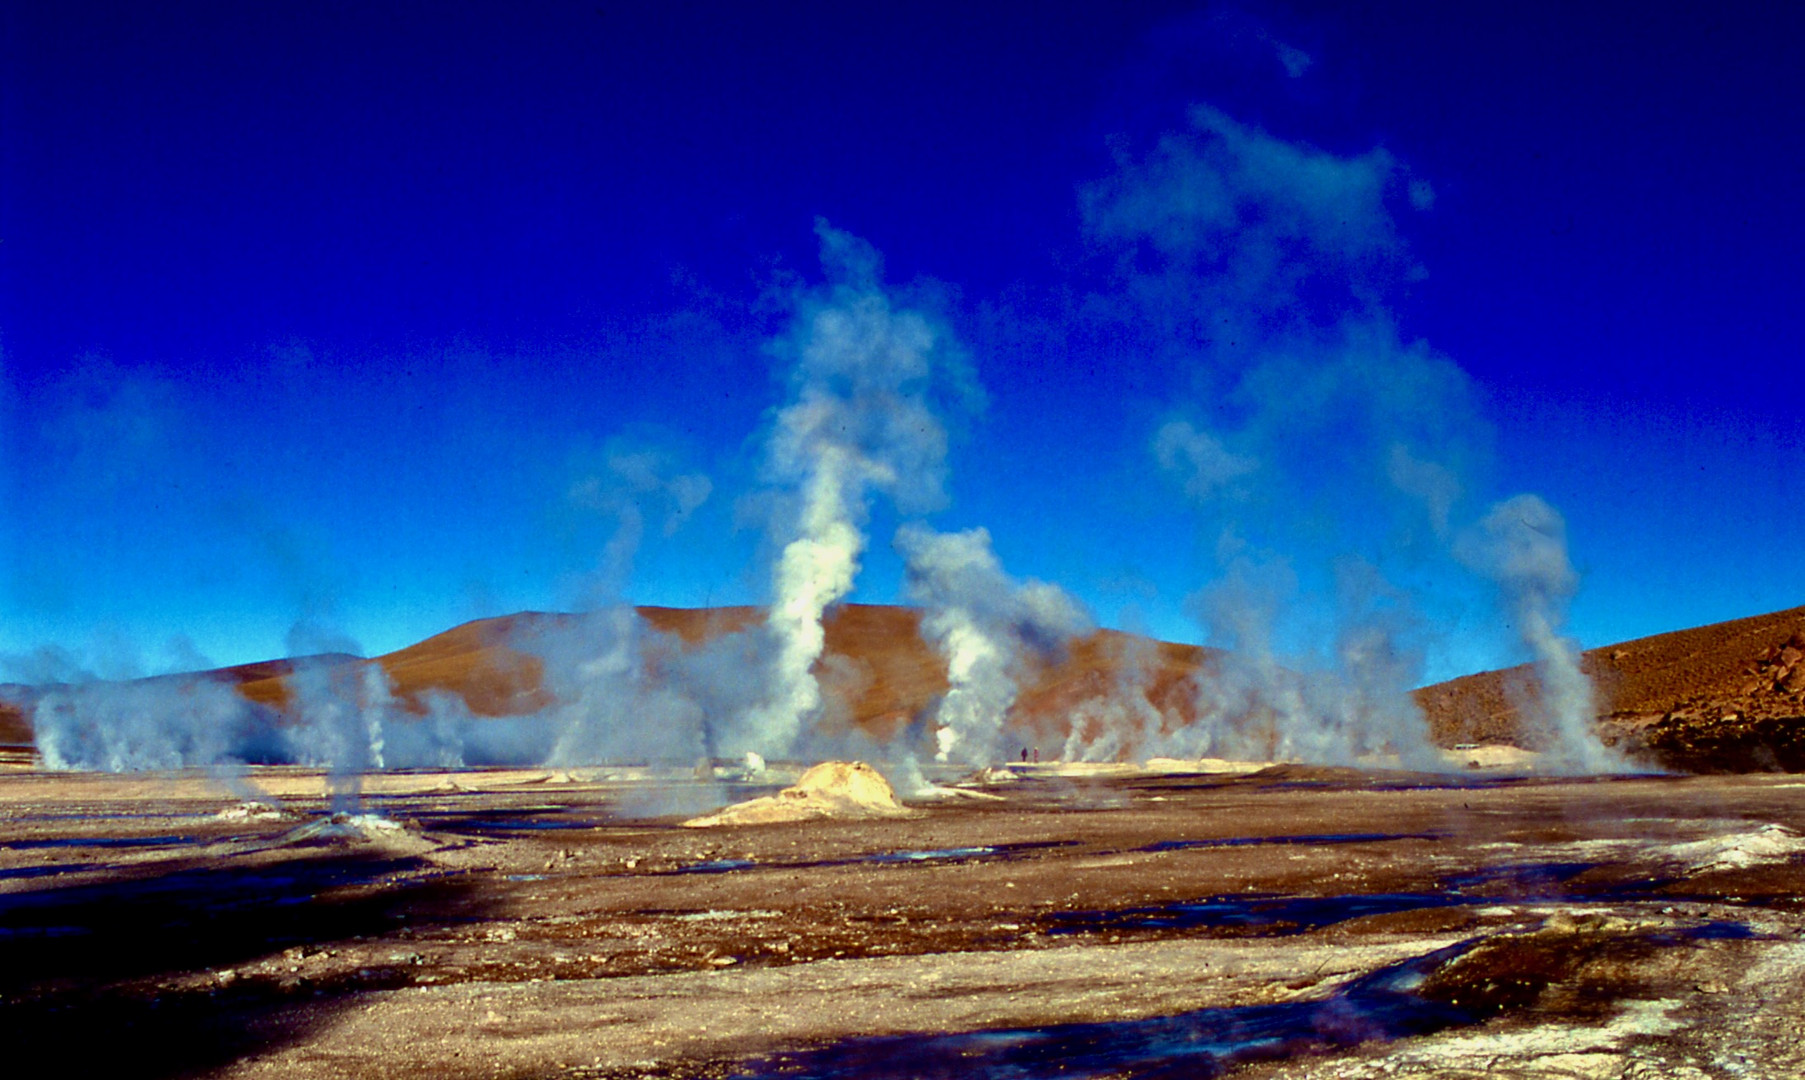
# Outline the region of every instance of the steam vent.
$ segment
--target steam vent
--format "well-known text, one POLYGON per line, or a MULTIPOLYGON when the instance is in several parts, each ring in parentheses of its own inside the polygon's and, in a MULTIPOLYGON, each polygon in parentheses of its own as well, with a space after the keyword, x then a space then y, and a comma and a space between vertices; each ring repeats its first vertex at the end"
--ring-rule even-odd
POLYGON ((110 3, 11 3, 0 18, 0 1038, 19 1075, 198 1080, 1793 1080, 1805 1077, 1805 429, 1805 4, 1111 3, 110 3))
POLYGON ((71 1039, 96 1009, 118 1017, 132 1045, 96 1051, 126 1072, 143 1056, 174 1075, 212 1061, 232 1074, 385 1075, 401 1061, 453 1075, 569 1071, 690 1076, 1133 1075, 1182 1063, 1260 1073, 1279 1060, 1310 1075, 1439 1075, 1494 1067, 1623 1069, 1688 1060, 1805 1061, 1782 1024, 1801 1003, 1805 818, 1794 798, 1805 608, 1628 642, 1578 657, 1598 698, 1590 729, 1622 767, 1578 778, 1536 711, 1534 668, 1504 669, 1417 690, 1425 737, 1415 756, 1329 762, 1235 755, 1236 747, 1271 748, 1285 721, 1267 705, 1208 745, 1179 742, 1208 721, 1200 688, 1234 668, 1230 655, 1091 629, 1016 670, 1016 697, 986 765, 938 758, 931 723, 957 686, 916 608, 839 605, 824 620, 821 716, 797 745, 864 747, 870 760, 763 758, 586 760, 571 733, 562 649, 627 626, 654 680, 766 626, 756 609, 646 609, 597 617, 526 615, 468 624, 372 661, 334 655, 134 683, 12 689, 12 762, 1 776, 0 926, 10 944, 5 1013, 15 1044, 71 1039), (237 768, 45 766, 50 752, 73 754, 99 694, 140 709, 165 699, 202 712, 275 760, 237 768), (324 716, 322 693, 379 720, 355 767, 277 756, 324 716), (33 745, 34 725, 63 724, 55 751, 33 745), (1158 720, 1127 728, 1121 718, 1150 708, 1158 720))

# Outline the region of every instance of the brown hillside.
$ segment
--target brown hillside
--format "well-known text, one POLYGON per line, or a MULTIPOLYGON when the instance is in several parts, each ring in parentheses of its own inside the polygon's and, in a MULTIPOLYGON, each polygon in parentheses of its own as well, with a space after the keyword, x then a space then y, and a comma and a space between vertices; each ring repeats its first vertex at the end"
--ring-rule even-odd
MULTIPOLYGON (((245 698, 280 711, 289 705, 292 673, 303 664, 346 665, 378 662, 390 679, 396 698, 411 711, 425 713, 429 694, 459 696, 477 716, 525 716, 549 704, 541 660, 530 651, 535 636, 570 627, 578 616, 530 612, 467 623, 370 661, 340 655, 242 665, 214 673, 234 683, 245 698)), ((945 664, 919 634, 921 611, 898 606, 850 604, 837 607, 825 619, 826 653, 818 669, 830 707, 827 723, 853 726, 885 739, 928 711, 947 688, 945 664)), ((1108 695, 1130 664, 1144 668, 1153 700, 1178 715, 1188 714, 1192 694, 1187 688, 1208 652, 1102 629, 1073 642, 1063 655, 1031 660, 1014 719, 1041 735, 1063 737, 1071 710, 1086 699, 1108 695)), ((763 612, 753 607, 698 609, 640 607, 637 612, 650 627, 691 647, 756 624, 763 612)), ((31 736, 23 715, 14 715, 17 739, 27 744, 31 736)))
MULTIPOLYGON (((1586 652, 1581 661, 1598 688, 1602 738, 1655 765, 1690 771, 1805 770, 1805 606, 1765 615, 1644 638, 1586 652)), ((405 707, 424 713, 430 693, 455 694, 478 716, 524 716, 548 704, 541 660, 524 649, 536 633, 567 627, 578 617, 532 612, 470 622, 371 661, 340 654, 241 665, 211 673, 235 683, 247 699, 281 710, 288 704, 291 674, 300 666, 380 663, 405 707)), ((827 653, 818 669, 832 708, 828 723, 854 725, 882 739, 926 712, 947 688, 944 664, 919 635, 920 611, 895 606, 843 605, 826 620, 827 653)), ((1170 717, 1190 718, 1195 677, 1210 666, 1213 651, 1100 630, 1072 642, 1062 655, 1031 661, 1013 719, 1044 739, 1063 735, 1082 702, 1105 697, 1132 666, 1144 671, 1152 702, 1170 717)), ((1534 672, 1526 665, 1454 679, 1416 691, 1437 743, 1529 742, 1519 710, 1535 701, 1534 672)), ((755 608, 684 609, 643 607, 638 613, 651 628, 693 646, 755 624, 762 614, 755 608)), ((31 687, 0 687, 0 748, 30 746, 27 712, 31 687)))
MULTIPOLYGON (((1598 690, 1599 724, 1603 739, 1663 766, 1694 771, 1805 770, 1805 607, 1648 637, 1588 651, 1581 661, 1598 690)), ((1521 740, 1520 706, 1534 701, 1534 676, 1528 664, 1464 677, 1416 691, 1436 739, 1443 744, 1521 740)))
MULTIPOLYGON (((262 661, 216 669, 205 674, 215 679, 236 684, 238 688, 249 700, 278 706, 286 701, 286 688, 283 681, 298 666, 312 663, 335 665, 362 661, 353 655, 334 653, 299 658, 262 661)), ((29 715, 33 702, 43 688, 21 685, 0 685, 0 750, 28 749, 34 744, 29 715)), ((189 678, 186 674, 151 676, 148 681, 189 678)))
MULTIPOLYGON (((434 691, 458 695, 479 716, 514 716, 534 712, 551 701, 542 686, 543 664, 529 649, 534 636, 573 625, 577 617, 537 612, 474 621, 376 659, 390 677, 397 697, 421 709, 423 696, 434 691)), ((821 674, 827 684, 851 702, 846 718, 862 727, 884 729, 911 717, 922 702, 945 690, 944 672, 918 635, 919 614, 909 609, 848 604, 830 613, 825 624, 828 658, 821 674)), ((637 614, 653 629, 693 646, 754 625, 763 615, 756 607, 693 609, 640 607, 637 614)))
POLYGON ((32 732, 27 714, 28 710, 26 688, 14 686, 0 687, 0 750, 13 749, 30 746, 32 742, 32 732))

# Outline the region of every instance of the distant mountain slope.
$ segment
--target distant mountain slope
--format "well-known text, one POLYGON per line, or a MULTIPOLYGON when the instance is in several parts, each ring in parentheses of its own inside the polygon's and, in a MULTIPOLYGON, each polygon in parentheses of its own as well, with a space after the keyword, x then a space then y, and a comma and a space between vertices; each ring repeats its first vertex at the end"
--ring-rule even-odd
MULTIPOLYGON (((819 670, 826 698, 840 704, 836 718, 885 739, 929 709, 948 686, 944 662, 920 636, 920 610, 888 605, 844 604, 832 610, 825 619, 826 656, 819 670)), ((551 701, 542 686, 543 662, 529 650, 537 635, 567 626, 575 616, 524 613, 466 624, 376 659, 389 675, 398 697, 417 706, 430 691, 458 694, 478 715, 503 716, 528 714, 551 701)), ((1087 697, 1108 693, 1126 663, 1145 664, 1154 700, 1181 705, 1183 681, 1195 674, 1209 650, 1100 630, 1077 640, 1052 663, 1031 663, 1016 718, 1044 732, 1063 731, 1063 713, 1087 697)), ((651 627, 693 646, 758 623, 764 613, 753 607, 686 609, 639 607, 638 614, 651 627)), ((277 682, 240 688, 255 699, 278 705, 286 693, 277 682)))
MULTIPOLYGON (((1805 606, 1780 612, 1648 637, 1586 652, 1581 663, 1597 685, 1601 737, 1652 763, 1689 771, 1805 770, 1805 606)), ((404 708, 423 713, 432 694, 456 695, 478 716, 525 716, 551 703, 537 646, 576 624, 580 616, 530 612, 467 623, 371 661, 340 654, 240 665, 208 674, 235 684, 243 697, 281 712, 297 669, 380 663, 404 708)), ((834 723, 852 725, 883 739, 925 714, 947 687, 945 665, 919 634, 921 611, 897 606, 851 604, 835 608, 824 623, 827 654, 818 669, 834 723)), ((1073 642, 1060 656, 1029 663, 1012 720, 1043 742, 1065 735, 1080 704, 1107 696, 1132 667, 1141 670, 1151 702, 1169 716, 1193 718, 1195 678, 1214 664, 1215 651, 1100 629, 1073 642)), ((1521 715, 1535 700, 1534 670, 1524 665, 1462 677, 1415 691, 1436 742, 1445 746, 1482 742, 1534 743, 1521 715)), ((637 614, 653 629, 692 647, 757 623, 763 613, 753 606, 698 609, 640 607, 637 614)), ((29 748, 31 687, 0 686, 0 747, 29 748)))
MULTIPOLYGON (((299 667, 307 665, 334 665, 362 662, 361 658, 341 653, 329 653, 296 658, 261 661, 215 669, 204 674, 216 680, 236 684, 239 691, 252 701, 266 703, 271 687, 277 687, 299 667)), ((34 741, 29 716, 32 704, 43 691, 44 687, 16 684, 0 684, 0 748, 29 748, 34 741)), ((143 681, 190 679, 192 674, 152 676, 143 681)))
MULTIPOLYGON (((372 660, 336 655, 242 665, 207 674, 232 682, 246 699, 280 712, 288 707, 296 670, 380 663, 401 706, 424 714, 434 693, 455 696, 480 717, 526 716, 552 703, 540 651, 557 648, 558 632, 575 628, 581 616, 528 612, 470 622, 372 660)), ((829 706, 827 723, 854 726, 879 739, 888 738, 929 711, 948 687, 945 663, 920 636, 921 611, 898 606, 850 604, 834 608, 825 619, 826 654, 817 669, 829 706)), ((1062 655, 1030 660, 1013 720, 1047 739, 1064 737, 1070 711, 1082 701, 1108 694, 1132 664, 1144 674, 1151 699, 1181 716, 1190 716, 1190 681, 1206 662, 1211 650, 1100 630, 1072 642, 1062 655)), ((643 607, 635 609, 646 625, 691 647, 756 624, 764 615, 757 607, 690 609, 643 607)), ((17 687, 0 697, 15 703, 0 715, 0 741, 28 747, 32 736, 21 705, 29 706, 31 688, 17 687)))
MULTIPOLYGON (((1805 770, 1805 606, 1778 612, 1646 637, 1583 653, 1582 666, 1595 682, 1601 737, 1667 767, 1698 771, 1805 770)), ((1533 670, 1524 665, 1459 678, 1418 690, 1416 698, 1428 716, 1434 738, 1443 744, 1521 740, 1520 708, 1536 699, 1533 670)))

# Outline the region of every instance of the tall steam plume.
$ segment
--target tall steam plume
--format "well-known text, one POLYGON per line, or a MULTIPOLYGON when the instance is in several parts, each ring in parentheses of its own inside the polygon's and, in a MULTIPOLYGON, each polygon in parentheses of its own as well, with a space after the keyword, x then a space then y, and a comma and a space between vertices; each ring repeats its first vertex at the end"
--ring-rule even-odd
POLYGON ((1553 768, 1585 773, 1620 771, 1625 762, 1600 742, 1592 726, 1595 716, 1593 687, 1579 664, 1577 644, 1560 634, 1568 602, 1578 586, 1578 577, 1568 558, 1564 518, 1536 495, 1523 494, 1499 502, 1459 543, 1460 554, 1473 568, 1495 582, 1519 637, 1535 658, 1539 689, 1540 736, 1553 768))
POLYGON ((995 761, 1005 718, 1017 695, 1023 666, 1031 654, 1053 654, 1073 636, 1089 629, 1091 622, 1076 602, 1058 587, 1037 581, 1017 583, 1004 572, 992 549, 990 533, 982 528, 942 534, 914 523, 899 530, 894 543, 907 562, 908 598, 926 608, 921 631, 947 661, 949 688, 936 711, 937 760, 955 759, 981 766, 995 761))
POLYGON ((942 500, 947 436, 930 398, 937 375, 958 375, 966 362, 948 332, 926 312, 896 305, 881 284, 881 258, 868 243, 817 220, 826 286, 799 296, 791 331, 773 347, 791 367, 791 398, 777 415, 769 450, 770 478, 794 492, 794 516, 784 531, 790 535, 775 564, 768 630, 772 638, 771 685, 766 699, 746 717, 723 750, 777 756, 791 751, 805 722, 819 712, 823 701, 814 669, 824 649, 823 613, 852 589, 866 542, 865 529, 873 493, 885 493, 906 509, 927 509, 942 500))

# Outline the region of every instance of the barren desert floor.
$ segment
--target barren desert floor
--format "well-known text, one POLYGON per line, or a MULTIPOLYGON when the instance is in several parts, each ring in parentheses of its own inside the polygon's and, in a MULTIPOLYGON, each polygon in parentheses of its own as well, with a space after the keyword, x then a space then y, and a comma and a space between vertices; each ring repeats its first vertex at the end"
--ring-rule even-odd
POLYGON ((693 829, 676 823, 724 801, 772 792, 795 771, 756 783, 632 769, 415 771, 365 777, 357 816, 332 820, 318 771, 271 767, 228 783, 202 774, 114 776, 11 769, 0 775, 0 1029, 21 1060, 59 1060, 80 1075, 270 1077, 1034 1077, 1273 1076, 1800 1077, 1805 1067, 1805 780, 1782 776, 1535 779, 1475 773, 1451 777, 1286 766, 1218 774, 1021 766, 967 781, 905 816, 693 829))

